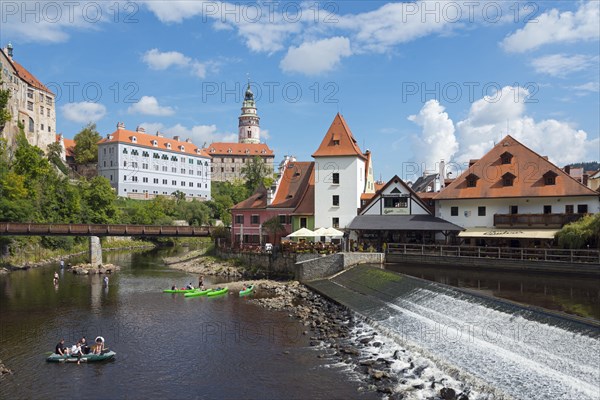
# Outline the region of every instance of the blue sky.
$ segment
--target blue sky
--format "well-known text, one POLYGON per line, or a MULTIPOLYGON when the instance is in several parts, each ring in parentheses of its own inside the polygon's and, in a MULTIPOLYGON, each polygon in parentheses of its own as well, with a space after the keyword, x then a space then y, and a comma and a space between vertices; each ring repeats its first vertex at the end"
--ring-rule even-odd
POLYGON ((440 159, 461 164, 484 153, 507 132, 561 166, 570 162, 600 159, 599 82, 600 3, 596 1, 541 2, 457 1, 394 3, 364 1, 336 2, 268 2, 262 3, 198 1, 96 2, 1 2, 0 44, 13 43, 15 58, 57 93, 57 131, 71 138, 89 121, 96 122, 101 135, 113 132, 119 120, 133 130, 137 125, 192 139, 198 146, 210 141, 237 140, 237 120, 248 73, 256 94, 264 140, 275 150, 277 161, 287 153, 308 161, 338 111, 343 114, 362 148, 373 152, 376 177, 390 178, 396 173, 411 181, 425 169, 434 169, 440 159))

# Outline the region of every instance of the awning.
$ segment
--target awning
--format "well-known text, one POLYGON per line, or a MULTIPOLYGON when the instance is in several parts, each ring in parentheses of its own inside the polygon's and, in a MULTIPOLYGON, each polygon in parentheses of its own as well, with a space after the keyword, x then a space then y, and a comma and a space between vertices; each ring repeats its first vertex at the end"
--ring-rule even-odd
POLYGON ((523 238, 538 239, 553 239, 559 230, 557 229, 520 229, 516 228, 502 229, 480 228, 470 228, 463 231, 458 234, 458 237, 467 238, 498 238, 519 239, 523 238))

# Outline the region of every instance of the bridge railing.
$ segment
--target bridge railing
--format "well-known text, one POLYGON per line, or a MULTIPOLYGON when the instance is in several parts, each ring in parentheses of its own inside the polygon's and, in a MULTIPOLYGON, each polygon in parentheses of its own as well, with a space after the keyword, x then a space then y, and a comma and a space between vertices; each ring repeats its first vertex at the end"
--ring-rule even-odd
POLYGON ((28 223, 0 222, 0 235, 38 235, 42 236, 46 235, 83 236, 188 236, 209 236, 211 232, 211 228, 206 226, 169 226, 147 225, 107 224, 48 224, 28 223))
POLYGON ((471 246, 439 245, 405 244, 391 243, 387 244, 386 255, 402 254, 413 255, 422 255, 442 257, 495 258, 499 259, 544 261, 578 263, 600 263, 600 250, 584 250, 536 248, 485 247, 471 246))

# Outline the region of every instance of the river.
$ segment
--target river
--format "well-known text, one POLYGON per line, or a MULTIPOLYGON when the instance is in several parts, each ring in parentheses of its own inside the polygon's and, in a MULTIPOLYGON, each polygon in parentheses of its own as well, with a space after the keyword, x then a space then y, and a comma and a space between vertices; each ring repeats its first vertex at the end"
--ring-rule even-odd
MULTIPOLYGON (((303 335, 304 326, 284 313, 264 309, 234 295, 217 298, 185 298, 181 295, 162 294, 161 290, 175 283, 178 287, 197 280, 196 276, 170 269, 162 264, 160 250, 141 253, 105 253, 105 261, 121 265, 124 269, 110 277, 109 287, 104 288, 101 276, 79 276, 60 270, 60 284, 55 288, 51 277, 59 269, 56 265, 0 276, 0 359, 15 373, 0 378, 0 399, 69 398, 289 398, 366 398, 379 398, 375 393, 358 392, 360 384, 346 369, 328 364, 327 360, 317 358, 317 352, 308 345, 308 335, 303 335), (54 364, 45 362, 45 353, 52 350, 62 336, 69 345, 83 336, 92 341, 98 335, 103 335, 109 348, 117 353, 114 360, 95 364, 54 364)), ((218 283, 207 278, 206 283, 218 283)))

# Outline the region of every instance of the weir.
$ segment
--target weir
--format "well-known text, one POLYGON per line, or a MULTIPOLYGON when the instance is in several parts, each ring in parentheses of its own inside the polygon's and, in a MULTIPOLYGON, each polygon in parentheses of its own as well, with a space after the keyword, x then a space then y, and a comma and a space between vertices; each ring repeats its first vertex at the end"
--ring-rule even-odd
POLYGON ((598 399, 600 394, 600 336, 597 324, 571 320, 559 316, 495 299, 469 294, 453 288, 373 267, 358 266, 331 278, 308 282, 308 286, 335 301, 355 311, 382 329, 402 345, 418 350, 440 364, 453 370, 458 374, 474 378, 478 383, 485 382, 491 391, 510 397, 528 399, 598 399))

